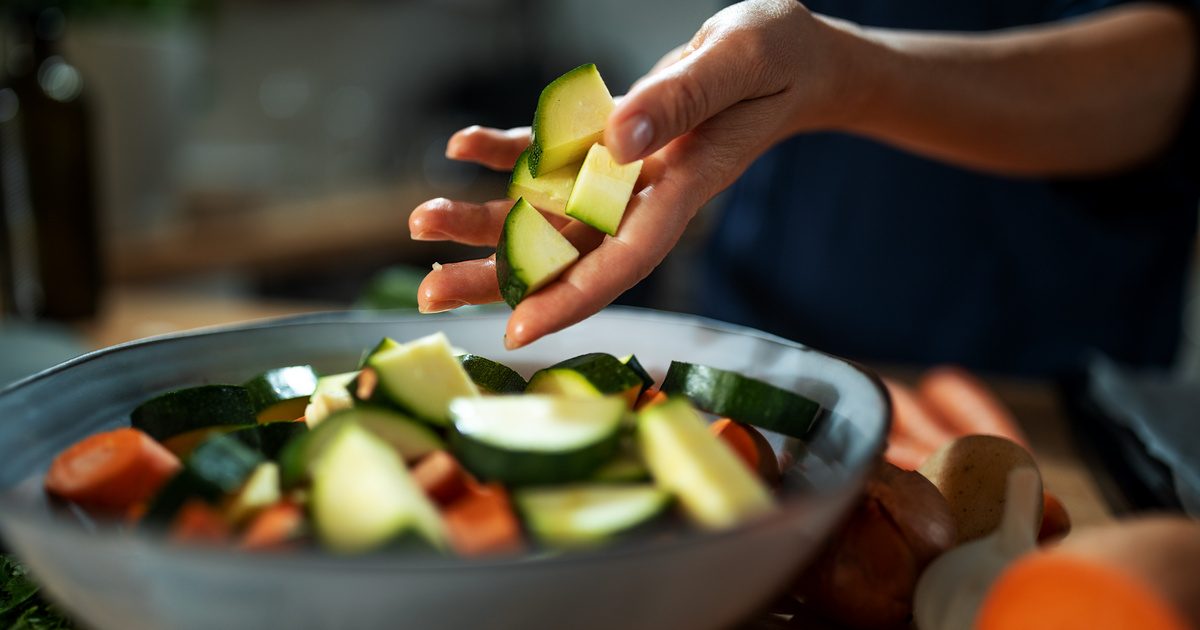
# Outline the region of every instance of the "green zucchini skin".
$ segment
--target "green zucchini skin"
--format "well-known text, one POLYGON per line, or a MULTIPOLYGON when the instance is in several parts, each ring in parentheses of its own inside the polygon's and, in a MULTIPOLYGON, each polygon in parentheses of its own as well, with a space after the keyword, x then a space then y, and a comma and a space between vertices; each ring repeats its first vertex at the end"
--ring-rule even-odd
POLYGON ((244 387, 237 385, 213 384, 177 390, 162 394, 139 405, 131 414, 131 425, 160 441, 189 431, 215 426, 253 424, 257 422, 257 414, 249 393, 244 387))
POLYGON ((276 421, 248 427, 229 433, 228 435, 261 454, 265 459, 277 461, 282 450, 288 442, 308 432, 308 427, 304 422, 288 421, 276 421))
POLYGON ((605 353, 589 353, 570 358, 536 372, 530 379, 527 391, 536 392, 541 391, 543 380, 549 378, 556 372, 564 371, 575 373, 594 388, 598 395, 626 394, 636 387, 639 393, 645 387, 643 379, 635 371, 615 357, 605 353))
POLYGON ((619 447, 619 432, 615 431, 609 438, 577 449, 555 452, 523 450, 497 447, 463 434, 453 428, 449 434, 451 447, 462 463, 471 473, 482 479, 501 482, 513 486, 523 486, 560 483, 587 479, 616 454, 619 447))
POLYGON ((734 372, 706 366, 674 361, 670 366, 661 386, 662 392, 685 396, 697 407, 708 412, 793 437, 803 439, 809 434, 819 415, 821 408, 818 403, 801 395, 734 372))
POLYGON ((524 281, 509 262, 511 258, 509 242, 509 226, 506 220, 496 251, 496 267, 498 284, 502 298, 511 308, 515 308, 524 298, 529 291, 529 284, 524 281))
POLYGON ((646 390, 654 385, 655 381, 644 367, 638 360, 636 356, 631 354, 626 358, 621 361, 636 374, 637 374, 644 384, 638 394, 640 397, 646 390))
POLYGON ((251 403, 260 422, 265 422, 296 419, 299 415, 284 414, 282 409, 271 409, 278 406, 293 407, 297 404, 288 406, 282 404, 302 400, 298 405, 301 409, 315 390, 319 376, 311 366, 303 365, 272 369, 257 375, 243 384, 249 395, 251 403))
POLYGON ((458 355, 459 360, 468 374, 480 389, 495 394, 515 394, 522 393, 528 384, 519 373, 505 365, 487 358, 471 354, 458 355))
POLYGON ((189 500, 195 498, 215 505, 222 497, 238 490, 259 464, 264 461, 262 455, 228 434, 218 434, 206 440, 195 449, 180 472, 170 479, 151 501, 141 523, 150 527, 164 527, 168 525, 182 506, 189 500))

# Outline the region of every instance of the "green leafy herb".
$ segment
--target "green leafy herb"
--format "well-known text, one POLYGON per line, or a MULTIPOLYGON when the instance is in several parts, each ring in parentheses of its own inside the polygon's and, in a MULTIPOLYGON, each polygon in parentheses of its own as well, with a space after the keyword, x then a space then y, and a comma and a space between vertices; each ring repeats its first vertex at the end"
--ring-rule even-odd
POLYGON ((39 596, 39 586, 33 581, 26 568, 12 557, 5 554, 0 554, 0 628, 11 630, 72 630, 75 626, 58 609, 39 596))
POLYGON ((29 600, 38 592, 39 588, 29 577, 26 569, 10 557, 5 555, 0 555, 0 618, 1 618, 16 610, 29 600))
POLYGON ((41 604, 28 607, 9 629, 11 630, 72 630, 74 627, 72 623, 54 607, 46 604, 41 604))

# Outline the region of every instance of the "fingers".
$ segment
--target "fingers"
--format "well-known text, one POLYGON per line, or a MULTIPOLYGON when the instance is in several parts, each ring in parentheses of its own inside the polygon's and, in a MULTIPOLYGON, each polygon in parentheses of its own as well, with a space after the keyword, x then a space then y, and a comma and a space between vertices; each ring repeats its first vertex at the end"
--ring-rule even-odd
POLYGON ((530 144, 530 127, 524 127, 502 130, 475 125, 456 132, 447 143, 446 157, 457 160, 474 162, 499 171, 511 170, 520 154, 530 144))
POLYGON ((507 199, 490 201, 482 204, 439 198, 424 202, 414 209, 409 218, 410 235, 414 240, 437 241, 453 241, 469 245, 484 246, 495 246, 498 241, 503 222, 514 202, 507 199))
POLYGON ((745 56, 718 42, 705 46, 635 84, 609 117, 603 141, 617 160, 624 163, 643 158, 752 93, 749 63, 745 56))
POLYGON ((501 299, 495 271, 495 256, 488 258, 441 265, 437 267, 425 277, 418 290, 418 307, 421 313, 435 313, 473 304, 483 304, 496 302, 501 299))

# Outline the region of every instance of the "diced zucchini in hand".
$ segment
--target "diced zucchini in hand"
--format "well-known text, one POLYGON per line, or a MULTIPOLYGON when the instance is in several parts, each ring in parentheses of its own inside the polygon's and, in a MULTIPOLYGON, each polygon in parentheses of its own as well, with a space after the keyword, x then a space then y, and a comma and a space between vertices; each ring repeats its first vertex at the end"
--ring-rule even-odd
POLYGON ((618 451, 622 417, 626 411, 624 401, 615 397, 577 398, 528 394, 520 396, 504 396, 456 399, 451 406, 455 430, 450 434, 455 453, 469 470, 483 478, 518 485, 574 481, 587 478, 618 451))
POLYGON ((687 514, 699 526, 710 529, 721 529, 734 526, 771 510, 775 502, 763 482, 742 463, 731 449, 709 431, 700 415, 682 398, 673 398, 664 403, 648 407, 639 412, 637 425, 638 437, 644 459, 658 485, 676 495, 687 514))
POLYGON ((565 209, 565 214, 610 235, 615 235, 630 199, 642 165, 641 159, 621 166, 603 145, 595 144, 589 150, 576 179, 565 209))
POLYGON ((321 454, 315 465, 311 505, 317 530, 323 542, 335 551, 350 553, 368 551, 414 533, 435 547, 443 548, 446 538, 445 528, 435 507, 411 476, 403 461, 391 446, 355 423, 351 422, 338 427, 336 433, 321 454))
POLYGON ((453 398, 479 396, 479 391, 458 360, 445 335, 439 332, 371 355, 367 361, 367 367, 373 369, 378 377, 377 391, 386 400, 422 420, 441 426, 449 425, 449 404, 453 398))
POLYGON ((573 163, 535 178, 529 171, 528 160, 533 148, 527 148, 519 157, 512 172, 507 189, 507 197, 514 200, 523 198, 538 210, 564 216, 568 200, 577 175, 579 172, 581 163, 573 163))
POLYGON ((540 95, 532 126, 532 140, 529 166, 532 177, 540 177, 582 159, 592 145, 601 139, 609 116, 615 105, 610 93, 594 64, 584 64, 564 74, 546 86, 540 95))
POLYGON ((535 209, 522 199, 518 199, 506 217, 496 252, 496 267, 500 293, 508 304, 514 307, 527 296, 553 280, 578 259, 579 251, 535 209))
POLYGON ((514 501, 531 532, 544 544, 555 547, 570 548, 593 546, 607 541, 615 536, 647 523, 662 514, 670 502, 670 494, 650 484, 579 484, 566 486, 518 490, 514 495, 514 501))

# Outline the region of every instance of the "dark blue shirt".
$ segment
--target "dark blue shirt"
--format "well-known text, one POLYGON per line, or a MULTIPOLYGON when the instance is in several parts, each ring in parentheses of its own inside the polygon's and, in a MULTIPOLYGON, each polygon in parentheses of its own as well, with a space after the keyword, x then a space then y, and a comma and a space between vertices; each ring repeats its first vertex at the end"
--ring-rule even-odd
MULTIPOLYGON (((1185 285, 1195 239, 1200 183, 1200 109, 1194 105, 1174 144, 1155 160, 1130 171, 1089 179, 1019 179, 966 170, 854 136, 832 133, 801 135, 780 144, 757 161, 732 188, 706 257, 701 313, 758 327, 836 354, 873 361, 912 363, 955 362, 979 369, 1035 375, 1055 374, 1071 369, 1094 349, 1131 364, 1165 365, 1172 361, 1179 342, 1185 285)), ((1044 22, 1100 8, 1105 2, 1039 2, 1031 0, 821 0, 805 3, 812 10, 869 25, 919 29, 986 30, 1044 22)))

